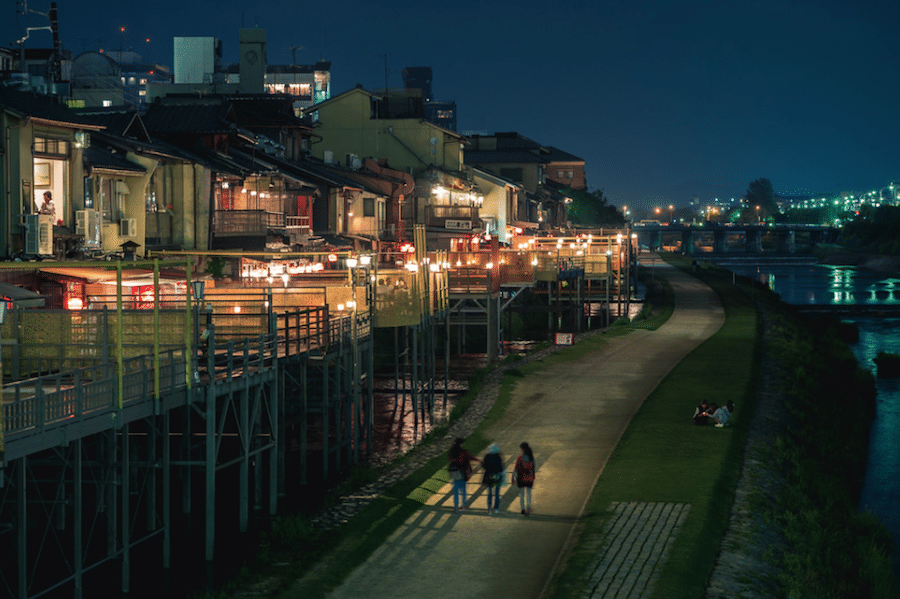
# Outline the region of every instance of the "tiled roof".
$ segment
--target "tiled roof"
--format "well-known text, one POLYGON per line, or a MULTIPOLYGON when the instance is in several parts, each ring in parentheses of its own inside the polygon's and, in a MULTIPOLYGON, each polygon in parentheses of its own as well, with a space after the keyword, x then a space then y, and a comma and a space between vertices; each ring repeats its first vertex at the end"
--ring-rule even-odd
POLYGON ((306 119, 300 119, 294 115, 292 98, 288 96, 265 95, 261 96, 233 98, 233 105, 235 118, 239 125, 252 130, 287 127, 312 129, 310 122, 306 119))
POLYGON ((138 174, 146 172, 145 168, 129 161, 117 153, 114 153, 108 149, 92 145, 84 150, 83 156, 86 163, 93 168, 106 169, 118 171, 131 172, 138 174))
POLYGON ((105 126, 107 132, 122 137, 132 137, 144 141, 149 141, 149 135, 140 117, 135 110, 104 110, 78 111, 79 115, 89 122, 105 126))
POLYGON ((231 105, 223 102, 204 103, 152 104, 143 118, 146 129, 152 134, 162 135, 176 133, 193 133, 204 134, 227 133, 231 131, 231 105))
POLYGON ((66 106, 52 101, 46 96, 18 91, 4 86, 0 86, 0 105, 25 116, 70 126, 74 128, 100 128, 91 124, 66 106))
POLYGON ((549 158, 550 162, 584 162, 584 159, 581 158, 552 146, 545 146, 550 152, 550 156, 549 158))
POLYGON ((549 159, 547 155, 541 155, 527 149, 511 150, 474 150, 466 149, 464 152, 464 160, 467 165, 490 164, 500 164, 507 163, 511 164, 522 163, 548 163, 549 159))

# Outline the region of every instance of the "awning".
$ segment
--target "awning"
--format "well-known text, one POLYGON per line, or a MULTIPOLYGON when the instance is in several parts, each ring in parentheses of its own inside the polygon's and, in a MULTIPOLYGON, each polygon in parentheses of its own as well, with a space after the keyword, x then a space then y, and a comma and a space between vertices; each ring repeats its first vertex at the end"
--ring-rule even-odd
POLYGON ((12 303, 14 307, 28 308, 43 307, 45 304, 45 299, 42 295, 4 282, 0 282, 0 297, 4 298, 12 303))

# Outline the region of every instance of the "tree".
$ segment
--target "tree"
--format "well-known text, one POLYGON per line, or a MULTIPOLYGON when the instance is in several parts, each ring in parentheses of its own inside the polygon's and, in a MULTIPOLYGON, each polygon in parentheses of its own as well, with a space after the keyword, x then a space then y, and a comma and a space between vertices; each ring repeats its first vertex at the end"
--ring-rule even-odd
POLYGON ((756 214, 758 205, 759 209, 759 218, 764 220, 779 213, 772 184, 767 178, 760 178, 751 182, 745 194, 745 198, 747 202, 749 214, 756 214))
POLYGON ((606 198, 601 190, 590 191, 567 188, 564 193, 573 200, 568 209, 568 215, 573 224, 578 225, 616 227, 624 225, 625 220, 623 215, 613 206, 609 205, 606 198))

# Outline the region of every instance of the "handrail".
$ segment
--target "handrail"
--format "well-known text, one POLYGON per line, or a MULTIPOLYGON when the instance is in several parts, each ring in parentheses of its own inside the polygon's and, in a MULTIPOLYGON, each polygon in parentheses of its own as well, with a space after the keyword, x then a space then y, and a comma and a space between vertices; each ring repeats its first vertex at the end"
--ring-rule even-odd
MULTIPOLYGON (((36 377, 4 385, 4 396, 13 395, 13 400, 2 404, 4 434, 7 441, 19 434, 31 430, 43 433, 50 428, 82 420, 87 417, 118 410, 117 385, 117 368, 114 362, 49 375, 36 377)), ((124 406, 153 401, 154 360, 148 355, 123 360, 124 380, 124 406)), ((160 352, 160 393, 164 395, 183 390, 185 386, 185 369, 184 348, 160 352)))

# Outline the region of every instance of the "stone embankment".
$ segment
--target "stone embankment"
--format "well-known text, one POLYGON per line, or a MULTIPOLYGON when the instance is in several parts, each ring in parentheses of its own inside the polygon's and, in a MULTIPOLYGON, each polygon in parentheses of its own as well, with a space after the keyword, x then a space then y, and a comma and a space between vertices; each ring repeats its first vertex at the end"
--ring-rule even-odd
MULTIPOLYGON (((769 374, 761 379, 755 412, 751 419, 741 472, 727 529, 722 541, 719 554, 707 588, 706 599, 764 599, 780 596, 780 586, 777 577, 779 573, 775 561, 782 552, 785 542, 779 531, 765 518, 761 506, 774 501, 779 489, 785 482, 778 469, 774 467, 769 448, 774 447, 777 437, 784 434, 788 425, 784 405, 785 398, 779 383, 778 366, 764 351, 761 371, 769 374)), ((759 304, 763 323, 763 348, 770 319, 764 305, 759 304)))

